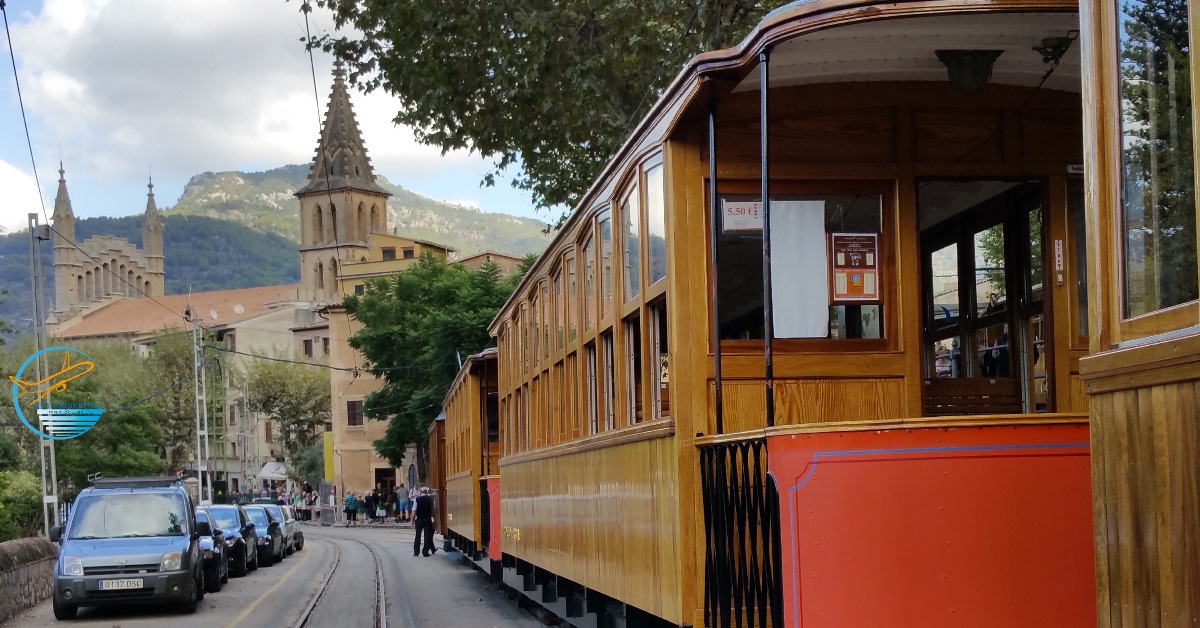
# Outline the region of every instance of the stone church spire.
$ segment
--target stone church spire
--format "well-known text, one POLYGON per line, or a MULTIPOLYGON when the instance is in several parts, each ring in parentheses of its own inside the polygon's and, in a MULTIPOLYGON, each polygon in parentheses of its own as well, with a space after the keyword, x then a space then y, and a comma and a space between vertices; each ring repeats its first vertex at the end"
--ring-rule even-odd
POLYGON ((153 191, 152 177, 148 182, 147 202, 143 218, 142 233, 143 238, 142 247, 147 263, 147 275, 139 289, 149 296, 162 296, 165 292, 165 283, 163 241, 163 230, 161 218, 157 208, 153 191))
POLYGON ((65 179, 65 171, 60 161, 58 188, 55 200, 52 224, 55 234, 53 240, 53 253, 55 284, 55 311, 60 313, 71 310, 76 307, 81 297, 77 293, 76 277, 78 268, 75 245, 75 218, 65 179))
POLYGON ((391 194, 376 184, 374 175, 350 100, 345 81, 345 73, 340 63, 335 67, 333 86, 319 143, 310 173, 307 185, 296 192, 297 196, 308 193, 347 190, 354 190, 389 195, 391 194))

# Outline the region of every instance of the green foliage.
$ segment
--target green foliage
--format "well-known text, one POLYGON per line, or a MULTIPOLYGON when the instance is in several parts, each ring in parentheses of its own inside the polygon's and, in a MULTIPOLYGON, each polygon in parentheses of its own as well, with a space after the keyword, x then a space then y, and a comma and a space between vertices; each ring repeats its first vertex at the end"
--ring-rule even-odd
POLYGON ((149 373, 154 373, 154 381, 161 387, 177 384, 154 399, 152 404, 161 411, 161 420, 159 424, 163 437, 157 449, 170 470, 183 468, 188 461, 194 458, 194 446, 196 434, 196 421, 193 341, 190 333, 164 330, 155 337, 149 358, 142 363, 149 373))
POLYGON ((249 404, 251 410, 264 414, 279 427, 273 436, 282 446, 286 457, 295 468, 300 455, 318 443, 317 427, 330 419, 330 390, 328 373, 322 368, 300 364, 262 360, 254 360, 249 363, 248 371, 250 395, 249 404))
POLYGON ((306 482, 313 486, 317 486, 324 476, 324 448, 323 443, 317 442, 300 454, 297 460, 290 470, 292 479, 302 483, 306 482))
POLYGON ((366 397, 363 409, 366 416, 376 419, 390 419, 385 437, 375 442, 375 450, 395 466, 401 466, 406 445, 426 443, 429 423, 439 414, 442 401, 457 371, 457 357, 472 354, 489 346, 488 325, 515 287, 520 275, 504 278, 496 264, 488 263, 473 272, 459 265, 447 265, 427 253, 416 264, 390 277, 369 281, 363 295, 346 297, 345 304, 349 313, 364 325, 350 339, 350 345, 362 353, 373 373, 385 379, 382 388, 366 397))
POLYGON ((333 51, 351 67, 350 77, 368 91, 380 88, 401 101, 394 122, 415 128, 418 140, 448 150, 469 149, 494 160, 495 169, 483 181, 490 185, 510 165, 522 170, 514 185, 532 192, 539 207, 574 206, 634 125, 649 109, 686 59, 700 51, 727 46, 745 34, 771 8, 785 3, 747 0, 613 0, 602 4, 585 0, 485 2, 466 0, 411 0, 403 3, 378 0, 317 0, 316 5, 332 8, 341 35, 315 38, 307 44, 333 51))
POLYGON ((40 481, 32 472, 16 470, 0 471, 0 542, 39 534, 43 523, 41 503, 41 488, 40 481))

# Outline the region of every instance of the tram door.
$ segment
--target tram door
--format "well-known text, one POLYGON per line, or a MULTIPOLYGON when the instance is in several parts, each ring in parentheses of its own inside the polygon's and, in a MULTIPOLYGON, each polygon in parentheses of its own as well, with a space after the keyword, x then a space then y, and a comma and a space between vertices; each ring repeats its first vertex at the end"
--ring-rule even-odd
POLYGON ((1050 410, 1048 344, 1044 342, 1045 316, 1043 309, 1043 186, 1037 181, 926 181, 919 186, 918 210, 921 227, 924 298, 924 407, 926 416, 1044 412, 1050 410))

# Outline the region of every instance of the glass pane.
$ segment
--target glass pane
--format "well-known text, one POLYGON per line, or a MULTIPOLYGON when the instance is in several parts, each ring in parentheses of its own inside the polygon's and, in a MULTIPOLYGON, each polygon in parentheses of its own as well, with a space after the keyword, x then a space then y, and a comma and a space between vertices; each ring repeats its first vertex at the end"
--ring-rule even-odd
POLYGON ((958 324, 960 303, 959 286, 959 260, 956 242, 936 251, 931 256, 931 274, 933 326, 937 328, 958 324))
POLYGON ((1031 302, 1038 302, 1042 300, 1044 279, 1042 229, 1043 217, 1043 211, 1039 208, 1028 213, 1028 235, 1030 244, 1029 255, 1029 289, 1031 302))
POLYGON ((652 284, 666 276, 666 256, 665 241, 666 237, 665 222, 665 196, 663 170, 662 166, 657 166, 646 172, 647 196, 647 209, 649 245, 649 284, 652 284))
POLYGON ((642 351, 640 320, 638 316, 634 316, 626 320, 625 329, 626 351, 627 356, 625 385, 626 389, 627 418, 630 425, 644 420, 643 411, 642 390, 643 386, 641 357, 642 351))
POLYGON ((561 270, 555 274, 553 281, 554 285, 555 343, 555 349, 561 351, 564 346, 564 329, 565 309, 566 305, 564 299, 562 277, 561 270))
POLYGON ((1026 358, 1031 364, 1029 369, 1031 377, 1031 409, 1035 412, 1044 412, 1048 410, 1049 388, 1046 368, 1048 362, 1045 355, 1046 347, 1044 337, 1044 320, 1042 315, 1036 315, 1026 321, 1027 328, 1026 335, 1028 342, 1026 349, 1026 358))
POLYGON ((1086 256, 1087 229, 1085 215, 1085 203, 1082 185, 1077 181, 1072 181, 1069 197, 1072 231, 1071 236, 1071 256, 1074 266, 1074 277, 1076 282, 1077 320, 1077 334, 1082 337, 1089 335, 1087 276, 1088 272, 1086 256))
POLYGON ((980 377, 1011 377, 1011 363, 1009 345, 1008 328, 1007 324, 999 324, 976 330, 975 335, 976 357, 976 371, 980 377))
POLYGON ((575 257, 568 257, 566 262, 567 276, 567 326, 568 342, 574 341, 577 336, 578 302, 579 297, 578 292, 575 261, 575 257))
POLYGON ((641 271, 640 256, 640 203, 636 186, 626 197, 622 203, 621 210, 621 218, 624 224, 623 243, 623 254, 624 270, 623 275, 624 291, 624 300, 627 301, 640 294, 641 271))
POLYGON ((548 358, 550 351, 550 329, 551 325, 550 320, 551 312, 549 300, 549 289, 547 284, 543 282, 541 286, 541 292, 542 296, 540 300, 541 310, 540 316, 542 325, 541 334, 542 358, 548 358))
POLYGON ((584 327, 586 331, 594 328, 596 319, 595 313, 596 279, 594 249, 594 240, 590 237, 586 242, 583 249, 584 279, 584 327))
POLYGON ((831 307, 831 338, 838 339, 874 339, 883 338, 882 311, 882 305, 840 305, 831 307))
POLYGON ((1002 224, 998 224, 975 234, 973 239, 975 266, 975 288, 976 310, 978 316, 983 316, 1004 310, 1006 305, 1005 258, 1004 229, 1002 224))
POLYGON ((1124 314, 1130 317, 1197 299, 1197 273, 1191 103, 1189 68, 1190 56, 1186 1, 1170 2, 1118 2, 1121 118, 1122 123, 1124 314))
POLYGON ((611 219, 606 218, 599 223, 601 288, 601 319, 606 320, 613 314, 614 279, 613 270, 613 248, 611 219))
POLYGON ((932 344, 933 371, 929 376, 941 378, 950 378, 965 377, 966 375, 959 338, 955 337, 936 341, 932 344))

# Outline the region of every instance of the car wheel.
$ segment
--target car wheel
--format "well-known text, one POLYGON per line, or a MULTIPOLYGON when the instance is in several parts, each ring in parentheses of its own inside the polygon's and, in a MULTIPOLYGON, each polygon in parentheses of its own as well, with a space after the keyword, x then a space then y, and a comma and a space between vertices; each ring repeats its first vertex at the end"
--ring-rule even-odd
POLYGON ((71 605, 60 604, 56 596, 53 600, 53 611, 54 615, 57 620, 70 620, 75 618, 79 607, 71 605))
POLYGON ((253 560, 248 563, 248 567, 250 571, 256 571, 259 567, 259 554, 257 550, 257 546, 255 546, 255 551, 253 560))
POLYGON ((286 554, 288 555, 292 555, 295 551, 295 546, 293 541, 293 544, 289 545, 286 550, 286 554))
POLYGON ((200 579, 194 582, 194 590, 192 598, 181 605, 179 610, 184 614, 194 614, 197 610, 199 601, 202 599, 204 593, 203 586, 203 572, 201 572, 200 579))
POLYGON ((212 573, 205 573, 205 591, 209 593, 215 593, 220 591, 222 582, 219 573, 219 568, 212 573))
POLYGON ((245 577, 249 569, 249 563, 247 555, 247 551, 244 547, 238 554, 232 574, 235 577, 245 577))
POLYGON ((208 585, 205 571, 201 568, 200 573, 200 579, 196 589, 196 602, 202 601, 206 592, 208 585))
POLYGON ((229 582, 230 575, 230 571, 229 567, 228 560, 222 560, 219 567, 222 571, 220 579, 220 583, 223 585, 229 582))

